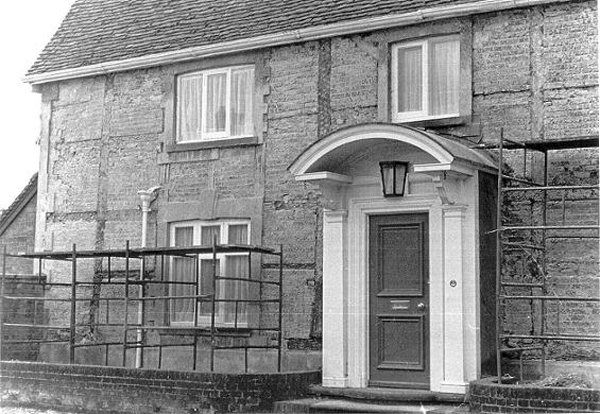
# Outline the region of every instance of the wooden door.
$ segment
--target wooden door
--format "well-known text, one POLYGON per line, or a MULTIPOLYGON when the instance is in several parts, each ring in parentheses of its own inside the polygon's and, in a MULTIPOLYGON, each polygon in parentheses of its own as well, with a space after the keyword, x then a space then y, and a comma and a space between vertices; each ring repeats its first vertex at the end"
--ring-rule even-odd
POLYGON ((383 387, 420 388, 429 389, 429 325, 428 222, 428 214, 399 214, 393 215, 370 216, 369 231, 369 276, 370 374, 369 385, 383 387))

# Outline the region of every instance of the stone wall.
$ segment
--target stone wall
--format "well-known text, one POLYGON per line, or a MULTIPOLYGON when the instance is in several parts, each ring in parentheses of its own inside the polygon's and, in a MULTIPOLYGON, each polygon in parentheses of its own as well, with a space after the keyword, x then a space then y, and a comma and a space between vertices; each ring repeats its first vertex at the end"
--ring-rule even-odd
MULTIPOLYGON (((315 186, 295 181, 286 168, 309 145, 334 130, 366 122, 390 122, 387 106, 387 48, 391 42, 439 33, 460 32, 465 65, 464 69, 467 115, 448 125, 430 124, 425 127, 459 136, 467 143, 478 140, 495 141, 503 127, 507 138, 518 140, 560 139, 598 134, 597 23, 596 2, 576 1, 475 16, 280 47, 249 53, 44 85, 42 93, 42 120, 39 205, 37 219, 36 249, 70 250, 72 242, 82 249, 123 247, 126 240, 139 247, 141 230, 137 191, 161 184, 162 189, 150 216, 149 245, 167 245, 168 221, 230 217, 251 217, 253 243, 284 247, 284 336, 297 348, 315 347, 321 335, 322 219, 323 198, 315 186), (255 140, 211 146, 174 146, 174 79, 177 74, 202 68, 255 63, 256 98, 255 140)), ((597 181, 596 155, 586 151, 586 158, 576 158, 565 164, 559 158, 554 162, 574 174, 586 173, 597 181)), ((107 265, 98 260, 81 269, 82 277, 92 281, 107 265)), ((51 281, 66 281, 71 275, 59 265, 53 264, 45 268, 51 281)), ((598 213, 590 206, 569 210, 588 221, 598 213)), ((584 270, 587 286, 595 287, 593 252, 589 255, 590 269, 584 270)), ((276 264, 266 259, 261 263, 266 278, 276 264)), ((50 314, 56 321, 66 316, 58 305, 50 314)), ((93 310, 80 308, 78 318, 85 319, 93 310)), ((521 314, 515 314, 515 324, 523 323, 521 314)))

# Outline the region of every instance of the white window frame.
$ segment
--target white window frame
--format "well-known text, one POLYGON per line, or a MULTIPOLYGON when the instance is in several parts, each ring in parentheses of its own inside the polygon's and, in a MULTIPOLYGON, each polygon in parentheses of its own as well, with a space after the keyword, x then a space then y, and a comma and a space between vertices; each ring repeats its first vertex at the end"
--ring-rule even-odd
MULTIPOLYGON (((392 120, 395 122, 404 122, 452 118, 460 116, 460 112, 435 115, 430 114, 429 98, 430 80, 430 69, 429 65, 430 51, 430 43, 443 40, 455 39, 460 44, 460 35, 449 35, 447 36, 437 36, 415 41, 402 42, 393 45, 391 49, 391 60, 392 64, 391 71, 391 82, 392 90, 391 96, 392 120), (403 49, 412 48, 416 46, 422 47, 422 80, 423 84, 422 91, 422 97, 423 109, 420 111, 413 111, 399 112, 398 105, 398 50, 403 49)), ((459 109, 460 107, 460 86, 459 88, 459 109)), ((460 57, 459 59, 459 71, 460 69, 460 57)))
MULTIPOLYGON (((177 228, 182 228, 193 227, 193 246, 200 246, 201 238, 201 231, 202 227, 220 227, 218 244, 222 245, 227 244, 229 235, 229 226, 234 225, 247 225, 247 239, 246 244, 250 244, 250 239, 251 229, 250 220, 244 219, 228 219, 226 220, 199 220, 171 223, 169 232, 170 238, 170 246, 175 248, 175 232, 177 228)), ((217 302, 216 306, 215 325, 225 327, 234 327, 236 322, 225 322, 225 302, 217 302)), ((219 263, 218 275, 225 275, 226 257, 239 256, 248 257, 250 254, 243 252, 237 252, 233 253, 217 253, 217 259, 219 263)), ((172 310, 170 305, 168 312, 171 326, 184 326, 188 327, 193 325, 195 321, 174 321, 172 310)), ((213 260, 213 253, 207 253, 205 254, 198 254, 198 283, 201 283, 201 260, 213 260)), ((203 327, 211 325, 211 316, 200 315, 200 307, 198 307, 197 325, 203 327)), ((248 303, 246 307, 245 321, 238 321, 237 328, 243 328, 248 326, 248 303)), ((173 257, 171 257, 168 268, 173 269, 173 257)), ((209 300, 203 303, 210 303, 209 300)), ((245 275, 245 277, 250 277, 250 275, 245 275)), ((221 281, 222 284, 227 281, 221 281)))
MULTIPOLYGON (((210 69, 179 75, 177 79, 176 126, 176 143, 189 143, 238 138, 252 137, 255 134, 252 132, 240 135, 231 135, 231 86, 232 72, 236 70, 251 70, 249 93, 254 95, 255 85, 254 73, 255 65, 243 65, 220 68, 210 69), (183 79, 202 77, 201 112, 201 130, 200 135, 195 139, 182 140, 180 135, 181 117, 183 113, 181 94, 182 90, 181 83, 183 79), (207 121, 207 90, 208 76, 216 74, 226 74, 226 84, 225 99, 226 101, 225 130, 217 132, 206 132, 207 121)), ((251 129, 254 129, 254 96, 251 99, 252 105, 250 109, 251 121, 251 129)))

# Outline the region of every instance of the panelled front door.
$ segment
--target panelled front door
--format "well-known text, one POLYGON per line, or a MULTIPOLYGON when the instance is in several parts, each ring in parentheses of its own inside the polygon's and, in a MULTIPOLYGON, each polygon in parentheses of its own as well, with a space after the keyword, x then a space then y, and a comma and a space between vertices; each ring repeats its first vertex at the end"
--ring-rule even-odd
POLYGON ((428 249, 428 214, 399 214, 391 215, 370 216, 369 226, 369 319, 370 371, 369 386, 429 389, 429 334, 428 249))

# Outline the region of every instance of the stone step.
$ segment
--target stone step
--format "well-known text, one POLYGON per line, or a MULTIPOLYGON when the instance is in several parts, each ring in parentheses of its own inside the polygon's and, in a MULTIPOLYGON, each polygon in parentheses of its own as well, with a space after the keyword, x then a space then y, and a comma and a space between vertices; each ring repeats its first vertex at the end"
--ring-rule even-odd
POLYGON ((383 388, 338 388, 324 387, 320 385, 310 385, 310 393, 319 397, 336 398, 340 398, 381 403, 404 403, 408 402, 423 403, 427 402, 434 403, 450 403, 459 404, 467 402, 466 396, 462 394, 442 393, 425 390, 409 389, 383 388))
POLYGON ((279 401, 274 404, 274 413, 311 413, 316 414, 320 413, 324 414, 333 413, 386 413, 409 414, 461 414, 468 413, 469 409, 467 404, 461 404, 419 403, 415 402, 409 403, 404 403, 384 404, 365 401, 358 401, 346 399, 332 398, 306 398, 297 400, 279 401))

